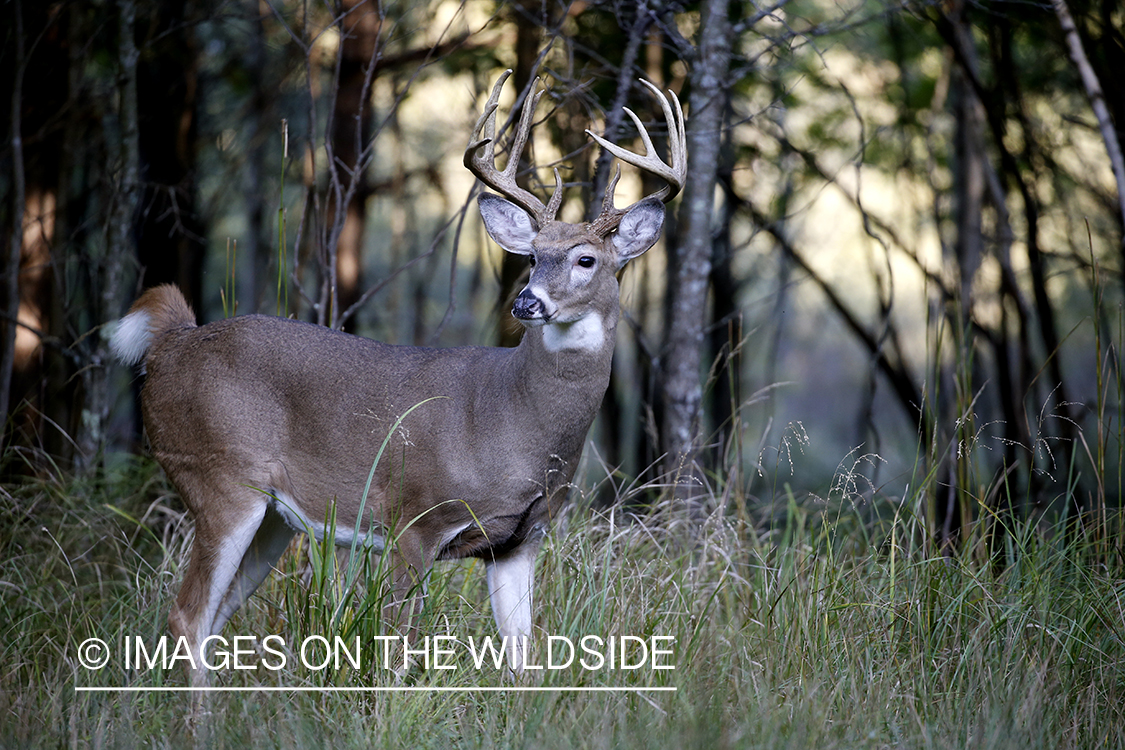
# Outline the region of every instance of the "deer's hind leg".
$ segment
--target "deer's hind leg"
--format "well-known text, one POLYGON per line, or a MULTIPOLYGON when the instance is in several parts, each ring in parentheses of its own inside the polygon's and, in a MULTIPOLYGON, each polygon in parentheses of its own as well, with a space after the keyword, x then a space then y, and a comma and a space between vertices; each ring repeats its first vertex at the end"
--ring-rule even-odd
MULTIPOLYGON (((263 567, 262 561, 267 555, 250 552, 268 511, 268 498, 252 488, 224 483, 221 487, 211 483, 191 483, 189 492, 182 483, 176 482, 195 517, 195 537, 182 584, 169 616, 169 627, 177 641, 186 640, 194 663, 187 666, 192 687, 205 687, 208 681, 204 643, 209 636, 216 634, 231 615, 268 572, 269 566, 263 567), (200 499, 205 491, 208 512, 200 512, 200 499), (244 560, 250 562, 250 573, 243 571, 244 560)), ((271 523, 265 531, 262 548, 272 555, 280 535, 271 523)))
POLYGON ((274 568, 289 544, 295 533, 278 512, 268 506, 249 546, 246 550, 233 579, 217 611, 212 629, 213 634, 219 633, 230 618, 249 598, 274 568))

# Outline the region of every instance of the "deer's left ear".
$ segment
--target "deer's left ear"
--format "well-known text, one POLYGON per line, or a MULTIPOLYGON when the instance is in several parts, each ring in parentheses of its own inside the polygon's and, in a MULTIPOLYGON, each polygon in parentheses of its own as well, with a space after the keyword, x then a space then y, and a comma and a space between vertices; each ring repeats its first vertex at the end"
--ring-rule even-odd
POLYGON ((523 255, 529 255, 533 253, 532 242, 538 233, 529 214, 514 204, 500 197, 486 193, 481 193, 478 200, 481 217, 490 236, 506 251, 523 255))
POLYGON ((617 230, 612 239, 618 258, 618 268, 622 267, 629 261, 642 254, 654 245, 661 233, 665 214, 664 204, 658 199, 650 197, 640 201, 631 207, 621 220, 617 230))

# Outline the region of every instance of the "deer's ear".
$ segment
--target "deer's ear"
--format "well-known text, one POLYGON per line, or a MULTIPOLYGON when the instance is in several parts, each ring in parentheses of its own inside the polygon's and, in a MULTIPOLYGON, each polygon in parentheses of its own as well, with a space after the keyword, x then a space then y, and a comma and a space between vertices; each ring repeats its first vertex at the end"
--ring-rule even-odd
POLYGON ((488 234, 506 251, 523 255, 529 255, 533 253, 532 242, 538 233, 531 218, 525 211, 514 204, 500 197, 483 192, 478 199, 480 213, 488 234))
POLYGON ((622 267, 629 261, 642 254, 655 244, 662 230, 665 213, 664 205, 657 198, 647 198, 633 205, 621 220, 617 230, 612 239, 618 255, 618 268, 622 267))

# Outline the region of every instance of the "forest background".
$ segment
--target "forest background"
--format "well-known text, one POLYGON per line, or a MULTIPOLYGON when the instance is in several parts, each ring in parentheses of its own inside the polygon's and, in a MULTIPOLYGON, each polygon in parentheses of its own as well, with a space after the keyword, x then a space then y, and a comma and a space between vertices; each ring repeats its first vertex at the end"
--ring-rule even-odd
MULTIPOLYGON (((471 199, 477 189, 460 158, 484 99, 502 68, 516 71, 502 106, 509 113, 539 76, 548 90, 522 181, 538 189, 558 165, 568 188, 563 217, 577 221, 599 204, 610 165, 583 133, 588 126, 628 145, 636 135, 620 107, 632 106, 658 137, 663 122, 638 77, 678 93, 688 109, 690 169, 704 202, 672 210, 664 241, 624 275, 626 318, 591 460, 620 487, 675 479, 675 467, 695 462, 694 483, 733 469, 744 487, 768 477, 757 497, 791 481, 795 492, 825 494, 840 467, 882 498, 924 489, 941 540, 986 509, 1038 514, 1065 496, 1080 511, 1116 504, 1121 490, 1118 358, 1123 257, 1121 124, 1125 117, 1123 11, 1109 0, 1067 3, 837 3, 483 2, 347 2, 6 3, 0 99, 10 106, 3 152, 4 338, 0 399, 5 415, 5 473, 53 462, 89 472, 110 452, 140 445, 132 376, 107 357, 106 328, 146 286, 172 281, 184 289, 202 319, 256 311, 293 315, 394 343, 512 345, 519 335, 506 305, 527 268, 487 242, 471 199)), ((626 168, 621 192, 638 196, 645 186, 626 168)))

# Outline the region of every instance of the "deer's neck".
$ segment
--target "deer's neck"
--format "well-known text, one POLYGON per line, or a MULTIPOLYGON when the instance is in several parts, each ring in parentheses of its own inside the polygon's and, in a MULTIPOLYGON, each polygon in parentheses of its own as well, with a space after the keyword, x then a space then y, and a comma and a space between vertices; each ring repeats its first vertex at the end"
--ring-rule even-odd
POLYGON ((592 421, 602 400, 610 378, 617 320, 616 309, 607 313, 592 313, 576 322, 568 324, 551 324, 527 329, 514 354, 516 366, 517 389, 537 404, 561 405, 580 422, 592 421))

